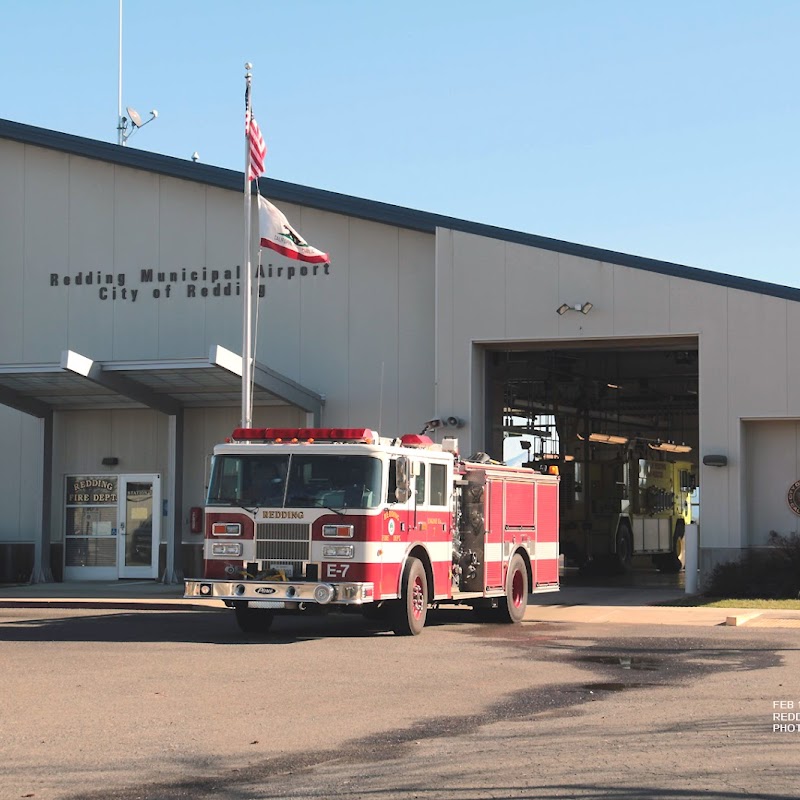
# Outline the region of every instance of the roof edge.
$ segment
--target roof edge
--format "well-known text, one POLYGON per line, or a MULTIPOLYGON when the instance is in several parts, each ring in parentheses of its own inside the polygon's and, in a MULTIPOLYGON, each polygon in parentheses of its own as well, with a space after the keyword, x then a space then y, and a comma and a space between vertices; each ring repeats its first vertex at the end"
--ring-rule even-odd
MULTIPOLYGON (((259 185, 263 194, 273 199, 370 221, 431 234, 442 228, 651 272, 800 302, 800 289, 690 266, 643 257, 465 220, 268 178, 259 178, 259 185)), ((0 118, 0 138, 49 149, 233 191, 241 191, 243 187, 243 172, 208 165, 28 125, 0 118)))

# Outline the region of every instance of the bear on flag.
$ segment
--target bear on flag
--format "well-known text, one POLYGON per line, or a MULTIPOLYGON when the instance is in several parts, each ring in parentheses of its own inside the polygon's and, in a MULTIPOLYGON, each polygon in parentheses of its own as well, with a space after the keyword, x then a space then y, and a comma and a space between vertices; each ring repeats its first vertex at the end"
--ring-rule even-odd
POLYGON ((259 195, 258 200, 260 242, 262 246, 270 248, 289 258, 311 263, 330 263, 329 255, 309 245, 289 223, 283 213, 267 200, 259 195))

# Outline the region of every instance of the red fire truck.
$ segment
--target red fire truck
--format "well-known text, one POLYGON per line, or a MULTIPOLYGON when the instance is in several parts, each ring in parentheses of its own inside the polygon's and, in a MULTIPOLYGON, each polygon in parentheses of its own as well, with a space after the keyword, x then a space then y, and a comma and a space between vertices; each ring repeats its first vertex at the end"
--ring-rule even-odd
POLYGON ((367 428, 237 428, 228 442, 215 446, 205 514, 204 577, 186 581, 185 598, 219 598, 234 610, 239 628, 248 633, 267 631, 276 613, 358 610, 371 619, 383 619, 397 634, 416 635, 423 630, 429 605, 456 603, 472 605, 480 619, 519 622, 525 613, 529 593, 556 591, 559 586, 559 523, 557 467, 547 474, 493 462, 483 455, 464 461, 457 454, 457 439, 445 439, 440 445, 420 433, 387 440, 367 428))

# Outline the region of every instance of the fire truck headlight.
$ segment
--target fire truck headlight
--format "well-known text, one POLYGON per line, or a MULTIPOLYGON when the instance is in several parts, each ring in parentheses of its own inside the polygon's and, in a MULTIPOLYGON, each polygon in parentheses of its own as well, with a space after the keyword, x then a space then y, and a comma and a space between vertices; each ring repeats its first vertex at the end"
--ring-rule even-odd
POLYGON ((317 602, 322 605, 330 603, 334 595, 334 588, 328 584, 320 584, 315 587, 314 593, 314 597, 317 602))
POLYGON ((208 596, 212 594, 212 584, 200 584, 200 594, 204 596, 208 596))
POLYGON ((211 550, 213 556, 227 556, 240 557, 242 554, 242 542, 232 543, 225 542, 227 543, 213 543, 211 550))
POLYGON ((323 558, 353 558, 354 554, 354 545, 323 545, 323 558))

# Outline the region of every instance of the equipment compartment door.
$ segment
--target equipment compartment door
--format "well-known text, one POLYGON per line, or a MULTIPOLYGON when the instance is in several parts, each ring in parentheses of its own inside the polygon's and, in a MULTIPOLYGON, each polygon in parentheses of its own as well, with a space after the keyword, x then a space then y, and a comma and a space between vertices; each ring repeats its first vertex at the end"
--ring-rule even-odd
POLYGON ((160 475, 131 475, 120 477, 120 485, 119 534, 117 538, 119 578, 156 578, 158 573, 159 546, 160 540, 160 475))
MULTIPOLYGON (((505 518, 503 548, 503 564, 507 566, 512 553, 519 546, 525 546, 531 555, 534 586, 536 581, 535 566, 536 518, 535 514, 536 498, 536 484, 527 482, 516 482, 510 481, 505 483, 505 518)), ((506 576, 504 571, 503 576, 504 586, 506 576)))
POLYGON ((505 496, 505 484, 498 480, 489 480, 486 486, 486 507, 488 512, 486 520, 486 534, 484 555, 485 571, 484 575, 485 587, 486 591, 495 591, 503 589, 505 581, 504 569, 506 561, 506 536, 504 520, 505 496))
POLYGON ((534 592, 538 586, 557 585, 559 580, 559 488, 557 484, 541 482, 537 484, 536 527, 536 561, 534 573, 534 592))

